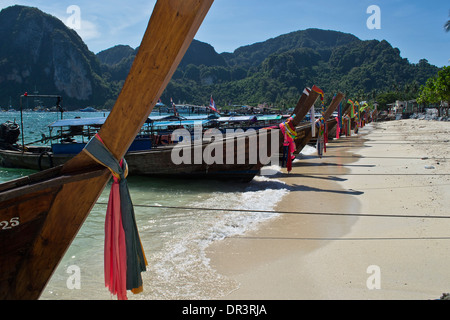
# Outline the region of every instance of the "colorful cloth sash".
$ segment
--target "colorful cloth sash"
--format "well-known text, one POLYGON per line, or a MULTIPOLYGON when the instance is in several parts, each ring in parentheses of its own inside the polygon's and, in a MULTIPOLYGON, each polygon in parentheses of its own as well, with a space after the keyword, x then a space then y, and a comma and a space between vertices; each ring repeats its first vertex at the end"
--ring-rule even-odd
POLYGON ((336 139, 339 139, 340 137, 340 130, 341 132, 339 117, 335 117, 336 123, 336 139))
POLYGON ((324 99, 324 91, 318 87, 314 85, 313 86, 311 90, 319 94, 321 98, 322 102, 324 99))
POLYGON ((292 169, 292 160, 296 157, 292 154, 294 153, 296 149, 294 140, 297 136, 297 133, 293 124, 292 125, 292 121, 295 116, 296 115, 293 115, 284 122, 280 123, 279 127, 284 137, 284 140, 283 145, 289 147, 288 150, 286 162, 286 167, 289 173, 292 169))
POLYGON ((118 300, 127 300, 126 290, 130 290, 135 294, 142 291, 142 281, 141 272, 146 271, 147 262, 139 236, 136 224, 134 211, 126 179, 128 172, 128 168, 124 158, 119 163, 103 143, 99 135, 97 133, 86 146, 84 150, 93 159, 106 167, 111 171, 114 180, 112 184, 109 199, 105 222, 105 246, 104 250, 105 258, 105 286, 108 287, 111 293, 118 296, 118 300))
POLYGON ((325 145, 326 145, 325 137, 326 131, 325 126, 325 122, 323 117, 321 117, 318 122, 318 126, 317 147, 318 154, 319 158, 322 158, 323 153, 326 147, 325 145))

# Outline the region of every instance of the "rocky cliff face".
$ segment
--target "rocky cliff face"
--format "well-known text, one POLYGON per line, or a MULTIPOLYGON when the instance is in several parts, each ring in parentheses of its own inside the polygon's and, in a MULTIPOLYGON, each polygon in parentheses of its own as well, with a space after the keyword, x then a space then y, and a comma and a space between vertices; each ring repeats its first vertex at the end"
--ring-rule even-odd
POLYGON ((0 105, 5 105, 5 100, 11 97, 16 98, 25 91, 32 92, 36 89, 43 94, 62 94, 66 107, 81 107, 98 103, 110 94, 109 89, 101 82, 101 74, 100 63, 94 54, 90 52, 80 37, 72 30, 68 28, 58 19, 42 12, 38 9, 21 6, 15 6, 4 9, 0 13, 0 69, 0 105))
POLYGON ((55 85, 58 90, 64 92, 65 95, 71 98, 75 98, 78 100, 89 100, 93 92, 91 76, 88 71, 89 65, 86 60, 74 46, 70 45, 70 42, 66 41, 65 35, 59 32, 56 32, 53 38, 52 49, 52 54, 53 58, 51 62, 53 66, 53 80, 55 85))

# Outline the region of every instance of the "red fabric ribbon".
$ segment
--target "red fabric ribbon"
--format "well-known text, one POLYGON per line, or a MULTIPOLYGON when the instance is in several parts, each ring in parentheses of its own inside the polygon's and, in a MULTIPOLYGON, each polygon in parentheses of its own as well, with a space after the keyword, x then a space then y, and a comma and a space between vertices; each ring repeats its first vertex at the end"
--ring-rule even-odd
POLYGON ((117 295, 119 300, 127 300, 126 285, 127 261, 125 235, 122 223, 122 218, 119 185, 119 180, 115 177, 113 177, 114 180, 111 187, 105 222, 105 239, 104 256, 105 260, 104 264, 105 284, 113 295, 117 295))
POLYGON ((335 118, 337 123, 336 126, 336 139, 339 139, 340 135, 340 127, 339 118, 337 117, 335 118))
POLYGON ((127 300, 127 290, 131 290, 134 294, 142 291, 142 281, 141 272, 145 271, 147 263, 137 229, 133 207, 127 184, 126 178, 128 171, 126 162, 123 158, 118 162, 107 148, 98 134, 85 146, 84 151, 95 160, 105 166, 111 171, 113 178, 106 215, 105 226, 104 264, 105 282, 105 286, 109 288, 110 292, 118 297, 119 300, 127 300))

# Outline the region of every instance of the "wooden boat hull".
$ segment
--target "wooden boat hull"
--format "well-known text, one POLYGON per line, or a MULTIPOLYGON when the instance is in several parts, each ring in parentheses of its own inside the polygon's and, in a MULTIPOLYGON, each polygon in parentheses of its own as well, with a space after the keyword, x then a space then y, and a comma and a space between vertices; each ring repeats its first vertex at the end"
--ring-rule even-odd
MULTIPOLYGON (((55 200, 59 193, 72 188, 77 185, 84 185, 86 181, 100 181, 109 175, 109 171, 98 167, 82 173, 61 175, 61 166, 9 182, 0 185, 0 219, 3 227, 0 232, 0 295, 0 299, 35 299, 39 296, 48 278, 42 278, 43 274, 51 275, 55 266, 67 248, 60 244, 73 241, 69 230, 79 229, 87 216, 79 214, 67 215, 63 214, 67 209, 59 204, 55 209, 55 200)), ((79 193, 66 193, 67 202, 75 204, 80 197, 84 200, 94 196, 86 190, 79 193)), ((80 205, 75 205, 71 210, 75 213, 83 212, 84 208, 80 205)))
MULTIPOLYGON (((176 145, 155 148, 150 150, 129 152, 125 155, 130 175, 137 175, 186 178, 202 178, 222 180, 229 180, 250 181, 259 173, 261 168, 267 163, 260 161, 259 157, 255 160, 250 159, 251 150, 258 152, 259 139, 266 139, 262 143, 266 145, 265 156, 272 157, 271 130, 255 131, 255 140, 251 141, 252 137, 246 136, 226 139, 215 142, 197 145, 193 143, 184 147, 192 156, 189 162, 175 164, 172 158, 177 151, 176 145), (205 153, 205 148, 222 150, 222 158, 216 160, 210 164, 204 159, 205 153), (193 155, 197 152, 201 152, 202 161, 196 163, 193 155), (231 151, 234 156, 231 160, 226 153, 231 151), (256 143, 256 147, 252 150, 252 143, 256 143), (238 159, 238 154, 243 155, 238 159)), ((23 168, 35 170, 49 169, 64 164, 75 156, 70 154, 57 154, 37 152, 26 152, 6 150, 0 150, 0 156, 1 164, 6 167, 23 168)))
POLYGON ((255 131, 252 135, 245 134, 200 144, 193 143, 186 145, 181 144, 171 147, 158 148, 151 152, 131 152, 126 155, 126 159, 129 167, 129 172, 136 175, 142 175, 190 178, 209 178, 221 180, 232 180, 251 181, 253 177, 259 173, 261 168, 268 163, 274 152, 277 151, 272 144, 273 138, 278 139, 279 135, 279 130, 262 130, 255 131), (180 156, 180 154, 187 155, 181 163, 173 159, 180 156), (214 157, 208 161, 210 155, 214 157), (266 148, 260 148, 263 144, 266 148), (148 156, 152 153, 151 157, 148 156))
POLYGON ((0 150, 0 163, 3 167, 12 168, 21 168, 35 170, 43 170, 58 166, 63 164, 75 156, 73 155, 55 155, 51 153, 47 153, 31 152, 27 151, 25 152, 10 150, 0 150))
MULTIPOLYGON (((261 163, 253 164, 215 164, 209 165, 205 163, 199 164, 183 164, 175 165, 170 160, 171 158, 172 148, 163 148, 150 151, 142 152, 133 152, 126 154, 125 158, 127 162, 129 170, 129 175, 154 176, 173 178, 199 178, 223 180, 234 180, 251 181, 255 175, 257 175, 263 165, 261 163)), ((0 151, 0 155, 3 167, 16 168, 24 168, 34 170, 40 170, 38 163, 40 159, 40 155, 31 153, 27 154, 18 153, 14 151, 0 151)), ((47 169, 52 168, 63 164, 75 156, 73 155, 60 155, 56 156, 52 156, 52 163, 49 162, 47 156, 42 160, 41 169, 47 169)))
MULTIPOLYGON (((297 148, 298 153, 308 144, 315 145, 317 142, 317 131, 315 136, 313 138, 312 135, 311 129, 309 129, 307 134, 303 139, 299 140, 298 145, 298 150, 297 148)), ((327 123, 328 128, 333 128, 336 124, 336 120, 334 119, 329 119, 328 118, 327 123)), ((331 138, 333 137, 331 133, 329 132, 334 132, 334 136, 336 133, 336 131, 331 129, 332 130, 328 129, 328 137, 331 138)))

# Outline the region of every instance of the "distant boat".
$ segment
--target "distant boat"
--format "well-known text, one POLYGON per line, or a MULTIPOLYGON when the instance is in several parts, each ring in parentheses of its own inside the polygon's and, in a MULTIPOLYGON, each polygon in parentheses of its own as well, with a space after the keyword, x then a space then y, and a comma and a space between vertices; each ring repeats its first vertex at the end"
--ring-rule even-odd
POLYGON ((98 111, 94 108, 90 107, 86 107, 86 108, 78 110, 81 112, 96 112, 98 111))

